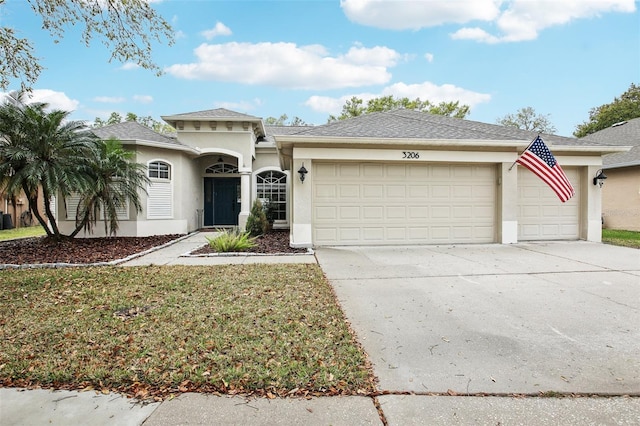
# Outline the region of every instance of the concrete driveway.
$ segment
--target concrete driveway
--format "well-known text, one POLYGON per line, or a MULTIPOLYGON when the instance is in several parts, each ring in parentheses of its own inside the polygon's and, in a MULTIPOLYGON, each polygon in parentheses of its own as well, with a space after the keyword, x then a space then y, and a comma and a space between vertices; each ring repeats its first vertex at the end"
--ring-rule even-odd
POLYGON ((607 394, 640 394, 640 250, 586 242, 553 242, 510 245, 487 245, 392 247, 344 247, 320 248, 315 252, 318 260, 333 286, 350 322, 373 363, 380 390, 469 394, 482 393, 499 394, 512 393, 536 394, 547 391, 607 394))

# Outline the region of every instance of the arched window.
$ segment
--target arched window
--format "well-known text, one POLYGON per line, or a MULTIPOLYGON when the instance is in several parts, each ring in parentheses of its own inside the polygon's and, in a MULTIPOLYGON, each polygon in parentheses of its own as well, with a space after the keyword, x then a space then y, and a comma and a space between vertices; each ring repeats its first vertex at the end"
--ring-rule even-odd
POLYGON ((268 200, 269 206, 275 220, 286 221, 287 191, 286 174, 279 171, 265 171, 257 175, 257 197, 264 200, 268 200))
POLYGON ((220 162, 210 166, 205 170, 205 174, 237 174, 238 170, 237 166, 227 163, 220 162))
POLYGON ((171 169, 170 165, 164 162, 159 161, 155 161, 148 164, 148 174, 149 178, 152 178, 170 180, 171 178, 171 169))

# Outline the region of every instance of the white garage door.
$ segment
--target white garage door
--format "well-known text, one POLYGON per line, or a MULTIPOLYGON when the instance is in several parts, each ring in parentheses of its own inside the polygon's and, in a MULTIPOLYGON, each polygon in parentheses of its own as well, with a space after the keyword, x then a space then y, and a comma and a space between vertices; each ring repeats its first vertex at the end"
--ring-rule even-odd
POLYGON ((574 240, 579 238, 580 199, 578 170, 574 168, 564 168, 565 173, 574 187, 576 195, 563 204, 553 190, 534 174, 524 167, 518 167, 518 202, 519 206, 518 227, 518 241, 550 240, 574 240))
POLYGON ((486 243, 495 241, 496 189, 496 166, 359 163, 314 163, 313 237, 315 245, 431 244, 462 243, 486 243))

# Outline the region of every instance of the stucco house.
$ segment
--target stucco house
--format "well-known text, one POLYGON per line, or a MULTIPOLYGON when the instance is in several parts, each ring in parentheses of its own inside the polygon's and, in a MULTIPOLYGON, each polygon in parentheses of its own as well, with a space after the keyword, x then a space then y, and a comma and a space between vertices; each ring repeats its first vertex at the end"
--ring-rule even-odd
MULTIPOLYGON (((268 127, 260 118, 223 109, 213 110, 162 116, 177 132, 175 139, 159 134, 136 123, 122 123, 95 130, 102 139, 114 136, 135 152, 137 162, 146 165, 151 183, 144 198, 145 209, 140 215, 123 208, 119 235, 145 236, 155 234, 186 233, 205 227, 244 226, 254 199, 268 200, 278 208, 275 227, 290 228, 290 242, 293 247, 336 245, 490 243, 511 243, 536 240, 601 240, 601 188, 592 184, 592 179, 602 166, 602 154, 626 150, 620 147, 605 146, 593 141, 547 135, 542 136, 576 189, 576 195, 563 204, 548 186, 525 168, 512 164, 537 134, 512 128, 406 110, 375 113, 319 126, 295 127, 268 127)), ((72 219, 62 206, 57 206, 60 227, 71 227, 72 219)))
POLYGON ((610 127, 589 135, 582 139, 606 145, 631 146, 629 151, 610 154, 603 156, 603 169, 607 177, 602 188, 602 207, 603 227, 610 229, 640 231, 640 117, 614 124, 610 127))

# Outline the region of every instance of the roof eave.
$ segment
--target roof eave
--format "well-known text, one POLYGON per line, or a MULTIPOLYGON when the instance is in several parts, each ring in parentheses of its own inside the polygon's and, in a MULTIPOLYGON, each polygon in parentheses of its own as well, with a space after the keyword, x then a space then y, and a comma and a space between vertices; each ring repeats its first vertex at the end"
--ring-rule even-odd
MULTIPOLYGON (((426 139, 404 138, 378 138, 356 137, 339 137, 292 135, 275 135, 276 146, 280 150, 286 147, 300 146, 327 145, 333 146, 342 145, 348 146, 361 145, 402 146, 417 146, 443 148, 483 148, 506 149, 512 148, 518 150, 525 149, 531 141, 517 140, 493 140, 471 139, 426 139)), ((597 154, 603 154, 621 152, 625 152, 633 148, 629 146, 579 145, 556 145, 549 143, 549 147, 555 152, 583 152, 597 154)))
POLYGON ((142 140, 136 139, 134 140, 121 140, 123 145, 144 146, 156 148, 160 148, 191 153, 192 154, 199 155, 200 151, 194 148, 184 145, 166 143, 154 141, 142 140))

